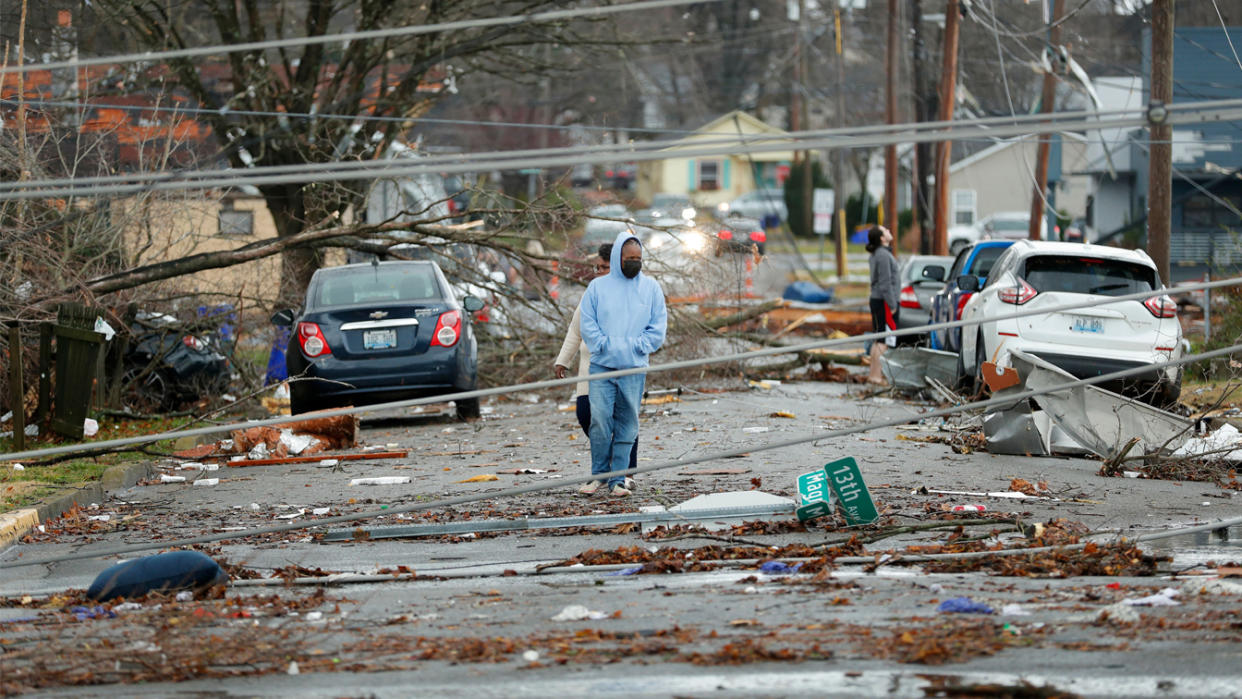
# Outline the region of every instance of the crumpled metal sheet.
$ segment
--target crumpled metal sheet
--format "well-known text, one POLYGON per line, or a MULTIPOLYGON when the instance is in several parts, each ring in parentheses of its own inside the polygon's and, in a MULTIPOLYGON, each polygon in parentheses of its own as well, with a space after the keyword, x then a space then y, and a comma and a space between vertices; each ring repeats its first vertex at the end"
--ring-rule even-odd
POLYGON ((899 347, 886 350, 880 358, 881 369, 885 377, 894 388, 901 390, 918 390, 926 388, 928 384, 925 377, 934 378, 948 385, 952 385, 956 378, 956 354, 922 347, 899 347))
POLYGON ((1044 456, 1052 453, 1050 442, 1051 424, 1049 417, 1044 411, 1034 411, 1028 401, 1022 401, 1014 407, 987 413, 983 419, 983 428, 988 451, 995 454, 1044 456))
MULTIPOLYGON (((1174 450, 1193 435, 1192 422, 1174 414, 1091 385, 1083 385, 1033 398, 1059 428, 1079 444, 1102 457, 1110 457, 1132 438, 1139 438, 1135 453, 1150 453, 1167 444, 1167 449, 1174 450)), ((1011 362, 1025 377, 1025 390, 1043 390, 1076 381, 1075 377, 1048 362, 1017 350, 1010 352, 1011 362)))

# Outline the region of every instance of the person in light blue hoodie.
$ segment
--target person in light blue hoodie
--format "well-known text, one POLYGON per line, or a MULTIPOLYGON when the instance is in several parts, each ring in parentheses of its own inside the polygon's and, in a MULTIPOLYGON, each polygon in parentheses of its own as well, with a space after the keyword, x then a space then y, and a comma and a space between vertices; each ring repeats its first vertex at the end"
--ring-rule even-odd
MULTIPOLYGON (((609 274, 592 280, 581 301, 580 333, 590 353, 590 375, 649 365, 649 356, 660 348, 665 340, 667 316, 663 291, 658 282, 642 273, 642 244, 629 230, 618 234, 612 249, 609 274)), ((599 477, 580 488, 579 492, 590 495, 606 484, 612 496, 628 496, 632 492, 624 486, 624 475, 638 430, 639 409, 645 383, 645 372, 591 381, 589 391, 591 418, 589 433, 592 461, 592 474, 599 477)))

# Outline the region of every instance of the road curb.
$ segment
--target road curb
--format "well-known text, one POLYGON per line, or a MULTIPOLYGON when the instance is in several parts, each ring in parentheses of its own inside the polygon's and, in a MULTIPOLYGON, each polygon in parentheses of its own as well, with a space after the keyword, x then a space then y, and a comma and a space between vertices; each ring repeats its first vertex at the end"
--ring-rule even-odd
POLYGON ((6 513, 0 513, 0 549, 10 546, 41 522, 57 517, 72 509, 76 505, 84 505, 92 503, 103 503, 109 493, 131 486, 154 473, 154 463, 144 462, 135 464, 119 465, 107 469, 98 480, 77 488, 65 490, 50 496, 31 508, 25 508, 6 513))

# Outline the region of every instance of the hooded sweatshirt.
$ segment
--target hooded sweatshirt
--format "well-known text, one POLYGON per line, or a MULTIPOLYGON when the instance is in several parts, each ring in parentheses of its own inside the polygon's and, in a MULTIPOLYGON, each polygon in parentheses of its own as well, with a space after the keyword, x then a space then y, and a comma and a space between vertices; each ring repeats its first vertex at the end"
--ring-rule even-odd
POLYGON ((663 292, 658 282, 641 272, 632 279, 624 276, 621 269, 622 248, 627 241, 641 242, 630 231, 623 231, 616 237, 611 253, 609 274, 592 280, 582 298, 580 328, 582 338, 590 353, 591 362, 613 370, 641 367, 649 364, 648 356, 660 348, 665 340, 667 317, 663 292))

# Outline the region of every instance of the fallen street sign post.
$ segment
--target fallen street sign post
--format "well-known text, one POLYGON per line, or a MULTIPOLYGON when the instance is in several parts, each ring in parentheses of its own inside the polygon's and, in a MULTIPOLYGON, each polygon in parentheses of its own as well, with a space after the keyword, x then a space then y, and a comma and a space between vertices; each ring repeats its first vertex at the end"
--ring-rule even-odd
POLYGON ((797 507, 795 511, 798 521, 803 522, 832 513, 831 499, 832 495, 828 487, 828 477, 825 469, 819 469, 800 475, 797 479, 797 507))
POLYGON ((865 484, 860 470, 854 458, 846 457, 825 465, 824 469, 836 501, 841 508, 849 526, 867 524, 876 520, 879 515, 871 496, 865 484))

